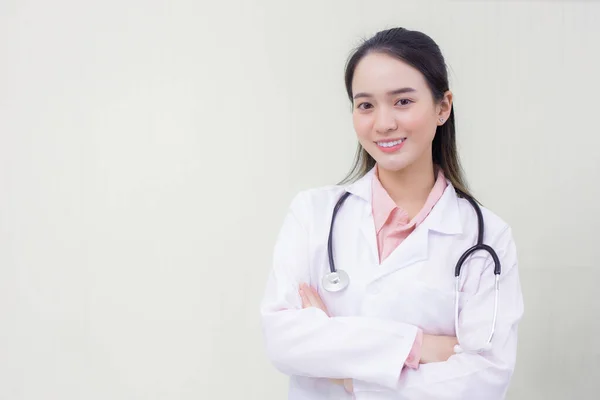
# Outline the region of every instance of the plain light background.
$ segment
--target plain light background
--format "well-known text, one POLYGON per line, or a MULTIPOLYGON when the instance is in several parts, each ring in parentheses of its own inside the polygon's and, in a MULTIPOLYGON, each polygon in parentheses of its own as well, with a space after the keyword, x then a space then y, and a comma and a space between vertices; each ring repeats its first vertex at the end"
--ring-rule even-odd
POLYGON ((462 158, 473 192, 488 206, 512 225, 518 243, 526 312, 521 328, 518 362, 509 399, 594 399, 600 389, 600 304, 597 288, 600 277, 598 258, 599 186, 600 2, 552 1, 247 1, 150 1, 0 0, 0 400, 281 399, 286 397, 287 379, 272 368, 263 352, 258 308, 270 264, 272 245, 290 200, 298 190, 338 182, 350 166, 356 142, 343 85, 343 67, 350 50, 378 30, 398 26, 424 31, 439 43, 449 63, 462 158))

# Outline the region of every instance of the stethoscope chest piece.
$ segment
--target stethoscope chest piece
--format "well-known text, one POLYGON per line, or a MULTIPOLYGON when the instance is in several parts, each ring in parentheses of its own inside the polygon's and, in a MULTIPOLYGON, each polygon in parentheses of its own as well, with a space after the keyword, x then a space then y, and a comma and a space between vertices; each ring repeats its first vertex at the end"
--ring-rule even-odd
POLYGON ((349 276, 345 271, 341 270, 337 270, 336 272, 329 273, 323 277, 322 284, 324 289, 329 292, 337 292, 342 290, 346 288, 349 284, 349 276))

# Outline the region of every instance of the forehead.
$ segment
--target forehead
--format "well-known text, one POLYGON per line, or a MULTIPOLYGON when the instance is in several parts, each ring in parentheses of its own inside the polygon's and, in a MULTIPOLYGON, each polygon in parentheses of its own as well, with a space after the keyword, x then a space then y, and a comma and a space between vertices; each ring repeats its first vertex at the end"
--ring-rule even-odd
POLYGON ((364 92, 368 92, 376 95, 383 94, 391 90, 407 87, 410 87, 420 92, 427 89, 425 79, 421 72, 403 61, 383 53, 370 53, 361 59, 355 70, 352 82, 352 89, 353 93, 364 92))

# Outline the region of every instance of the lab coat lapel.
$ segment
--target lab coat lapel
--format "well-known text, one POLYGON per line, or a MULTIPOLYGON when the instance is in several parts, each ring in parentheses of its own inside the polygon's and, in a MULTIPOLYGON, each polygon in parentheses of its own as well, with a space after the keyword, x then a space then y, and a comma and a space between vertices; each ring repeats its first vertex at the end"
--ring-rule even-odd
POLYGON ((365 211, 361 221, 361 232, 367 246, 369 250, 369 258, 370 266, 375 267, 379 264, 379 256, 376 233, 375 226, 373 218, 371 205, 369 203, 369 209, 365 211))
POLYGON ((375 172, 375 168, 372 168, 367 174, 353 183, 346 187, 346 190, 356 196, 362 199, 362 209, 358 214, 360 229, 362 237, 368 249, 368 254, 369 268, 375 267, 379 264, 379 260, 375 227, 372 212, 372 180, 375 172))
POLYGON ((459 213, 458 200, 455 190, 450 181, 447 181, 448 185, 444 193, 429 215, 390 255, 380 266, 379 259, 376 234, 372 212, 372 180, 375 171, 374 167, 363 177, 346 187, 347 191, 362 199, 362 210, 358 214, 360 221, 360 229, 368 249, 370 265, 365 267, 373 268, 372 280, 378 279, 386 275, 419 262, 427 260, 430 236, 430 232, 434 231, 443 234, 462 234, 461 218, 459 213))
POLYGON ((428 241, 429 239, 428 230, 424 225, 420 225, 391 253, 377 269, 372 279, 375 280, 421 261, 426 260, 428 255, 428 241))
POLYGON ((427 218, 401 243, 379 267, 373 277, 374 281, 384 276, 428 259, 429 257, 429 245, 432 238, 431 232, 436 232, 447 235, 460 234, 462 230, 456 193, 452 185, 448 181, 448 186, 439 201, 434 207, 427 218))
POLYGON ((459 199, 453 186, 449 180, 447 180, 447 186, 442 196, 432 210, 428 217, 423 222, 421 226, 425 227, 430 231, 434 231, 446 235, 454 235, 463 233, 459 204, 459 199))

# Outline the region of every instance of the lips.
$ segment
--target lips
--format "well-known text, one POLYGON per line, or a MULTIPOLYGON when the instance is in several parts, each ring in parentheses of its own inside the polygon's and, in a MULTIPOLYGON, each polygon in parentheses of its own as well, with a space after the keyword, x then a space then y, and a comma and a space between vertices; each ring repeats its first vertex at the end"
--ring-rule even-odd
POLYGON ((385 152, 386 153, 392 153, 400 150, 403 146, 406 140, 406 138, 398 138, 400 139, 395 139, 375 142, 375 143, 381 151, 385 152))

